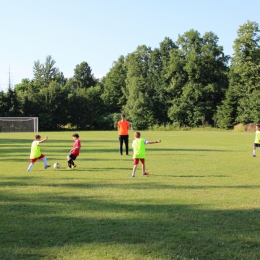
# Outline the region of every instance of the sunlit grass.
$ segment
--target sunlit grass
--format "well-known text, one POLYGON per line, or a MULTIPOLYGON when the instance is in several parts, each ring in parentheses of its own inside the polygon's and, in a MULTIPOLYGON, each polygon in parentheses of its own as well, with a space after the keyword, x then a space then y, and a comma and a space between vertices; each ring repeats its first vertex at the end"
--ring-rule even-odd
MULTIPOLYGON (((41 149, 51 165, 58 161, 61 165, 61 169, 43 169, 43 161, 37 161, 31 172, 26 172, 29 162, 30 147, 34 133, 1 133, 0 138, 1 181, 0 200, 1 205, 0 210, 0 259, 221 259, 260 259, 259 203, 260 197, 259 163, 260 157, 252 158, 252 149, 254 134, 228 131, 151 131, 141 132, 143 137, 149 140, 163 139, 161 144, 147 145, 147 153, 146 166, 150 176, 142 176, 139 164, 135 178, 131 178, 132 166, 132 156, 120 156, 118 150, 118 137, 116 132, 79 132, 82 143, 82 152, 75 162, 79 168, 71 171, 67 170, 66 157, 73 144, 70 132, 57 132, 41 133, 42 137, 48 134, 49 140, 41 144, 41 149)), ((134 139, 131 131, 130 142, 134 139)))

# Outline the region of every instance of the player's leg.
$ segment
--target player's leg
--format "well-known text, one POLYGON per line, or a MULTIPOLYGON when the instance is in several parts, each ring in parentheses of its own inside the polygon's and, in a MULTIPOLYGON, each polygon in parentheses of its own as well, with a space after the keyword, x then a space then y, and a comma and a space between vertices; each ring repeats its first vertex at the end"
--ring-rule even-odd
POLYGON ((140 159, 142 166, 142 174, 145 175, 146 175, 145 168, 145 160, 144 159, 140 159))
POLYGON ((27 169, 27 171, 30 171, 32 168, 34 164, 34 163, 31 162, 27 169))
POLYGON ((123 136, 120 135, 119 138, 119 147, 120 155, 124 154, 123 153, 123 136))
POLYGON ((44 165, 45 170, 46 169, 50 167, 51 166, 47 164, 47 159, 45 155, 41 154, 41 157, 40 155, 39 159, 43 159, 44 165))
POLYGON ((129 135, 126 135, 124 139, 125 140, 126 154, 127 155, 129 155, 129 135))
POLYGON ((257 145, 258 144, 254 143, 253 150, 253 157, 256 157, 256 149, 257 145))
POLYGON ((133 167, 132 173, 132 177, 135 177, 136 170, 139 162, 139 159, 135 158, 133 161, 134 166, 133 167))
POLYGON ((32 158, 34 159, 30 159, 30 163, 31 162, 27 169, 27 171, 30 171, 32 168, 34 164, 35 161, 36 163, 37 159, 38 158, 32 158))
POLYGON ((71 164, 72 166, 70 167, 75 168, 76 168, 76 166, 74 162, 76 159, 76 155, 75 157, 74 155, 70 157, 72 158, 71 164))
POLYGON ((71 155, 70 153, 67 157, 68 162, 68 166, 70 169, 72 165, 72 161, 73 161, 71 157, 71 155))

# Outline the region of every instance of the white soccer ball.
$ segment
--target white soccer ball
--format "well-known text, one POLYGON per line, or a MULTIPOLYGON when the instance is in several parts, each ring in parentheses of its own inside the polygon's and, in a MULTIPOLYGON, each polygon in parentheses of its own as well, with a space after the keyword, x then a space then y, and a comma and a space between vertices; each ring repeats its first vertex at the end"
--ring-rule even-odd
POLYGON ((54 166, 52 166, 56 169, 60 168, 60 164, 58 163, 54 163, 54 166))

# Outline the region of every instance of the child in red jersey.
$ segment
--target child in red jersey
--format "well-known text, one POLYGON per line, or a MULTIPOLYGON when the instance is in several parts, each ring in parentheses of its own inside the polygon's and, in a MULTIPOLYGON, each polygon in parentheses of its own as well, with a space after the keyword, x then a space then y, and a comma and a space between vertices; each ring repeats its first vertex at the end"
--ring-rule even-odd
POLYGON ((72 169, 77 167, 76 166, 74 163, 74 159, 75 161, 78 156, 80 152, 81 146, 81 141, 79 139, 79 135, 76 133, 72 135, 74 142, 73 148, 71 150, 68 156, 67 155, 68 165, 68 169, 72 169))

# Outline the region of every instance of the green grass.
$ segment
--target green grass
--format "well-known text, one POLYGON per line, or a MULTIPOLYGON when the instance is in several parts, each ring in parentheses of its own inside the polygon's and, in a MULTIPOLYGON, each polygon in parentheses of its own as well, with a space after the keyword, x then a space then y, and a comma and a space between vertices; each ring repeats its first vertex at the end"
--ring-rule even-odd
MULTIPOLYGON (((260 259, 260 149, 256 158, 252 158, 252 147, 255 133, 243 133, 228 131, 169 131, 163 132, 147 131, 141 132, 143 137, 149 140, 163 139, 161 144, 147 145, 147 153, 146 166, 150 176, 142 176, 139 164, 135 178, 131 178, 132 164, 132 157, 119 156, 117 132, 79 132, 82 143, 82 151, 76 162, 78 169, 67 171, 66 157, 73 144, 71 132, 57 132, 41 133, 42 137, 49 136, 49 140, 41 144, 41 150, 46 156, 50 164, 61 163, 61 169, 56 170, 52 168, 45 170, 42 161, 37 161, 30 172, 25 171, 29 164, 30 147, 34 133, 0 133, 0 259, 115 259, 133 260, 140 259, 260 259)), ((130 132, 130 144, 134 134, 130 132)))

